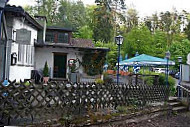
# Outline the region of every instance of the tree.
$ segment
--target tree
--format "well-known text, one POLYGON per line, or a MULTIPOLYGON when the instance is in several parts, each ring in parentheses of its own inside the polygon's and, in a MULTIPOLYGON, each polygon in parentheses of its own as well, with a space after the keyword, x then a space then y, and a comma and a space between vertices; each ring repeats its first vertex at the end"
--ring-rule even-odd
POLYGON ((42 15, 46 16, 48 21, 48 25, 51 25, 56 24, 57 20, 57 13, 58 9, 57 11, 58 7, 58 0, 39 0, 38 3, 38 7, 39 5, 38 10, 38 15, 42 15))
POLYGON ((179 13, 175 10, 172 12, 166 11, 168 12, 162 13, 160 15, 161 19, 160 24, 160 28, 167 33, 167 46, 170 47, 173 40, 173 38, 175 35, 176 34, 180 33, 181 29, 180 31, 181 23, 182 23, 180 15, 177 14, 179 13))
POLYGON ((152 15, 152 31, 153 33, 157 30, 159 26, 159 22, 158 18, 159 18, 157 14, 158 13, 156 13, 152 15))
POLYGON ((102 41, 107 43, 108 42, 112 41, 113 39, 113 15, 109 12, 107 11, 105 6, 99 6, 94 10, 93 25, 94 23, 93 28, 93 37, 95 41, 102 41))
POLYGON ((106 8, 107 9, 111 10, 111 8, 117 4, 121 5, 122 8, 125 8, 125 5, 124 0, 95 0, 95 3, 97 3, 97 5, 102 5, 100 6, 104 5, 106 8))
POLYGON ((38 10, 37 6, 31 7, 33 6, 26 6, 25 5, 24 10, 30 14, 31 16, 35 16, 38 12, 36 11, 38 10))
POLYGON ((106 47, 110 49, 110 50, 107 54, 107 59, 106 59, 109 66, 109 69, 113 69, 116 65, 117 61, 117 52, 118 54, 117 50, 118 46, 114 43, 113 42, 105 43, 99 41, 95 43, 95 46, 98 47, 106 47))
POLYGON ((75 38, 79 38, 88 39, 94 39, 92 38, 93 32, 88 25, 86 25, 82 27, 76 32, 73 33, 75 34, 73 34, 75 38))
POLYGON ((126 55, 127 53, 129 57, 133 57, 136 53, 137 51, 140 54, 149 54, 151 55, 153 51, 153 47, 152 42, 153 41, 151 33, 148 28, 144 25, 143 26, 139 26, 132 28, 132 30, 128 33, 124 35, 124 42, 122 46, 122 49, 126 55))
POLYGON ((185 33, 187 36, 188 40, 190 40, 190 22, 189 22, 185 29, 185 33))
POLYGON ((152 35, 153 37, 153 42, 151 48, 152 46, 153 54, 151 55, 156 56, 162 58, 166 57, 165 56, 165 53, 167 49, 167 42, 166 44, 167 40, 167 34, 164 32, 160 30, 156 30, 154 34, 152 35))
POLYGON ((129 9, 128 9, 127 13, 127 17, 126 21, 127 25, 126 23, 127 31, 128 33, 132 28, 137 26, 138 24, 138 14, 136 9, 132 8, 131 8, 129 9))
POLYGON ((38 15, 45 16, 47 17, 48 25, 53 25, 57 23, 57 19, 58 5, 59 4, 58 0, 39 0, 35 1, 38 3, 33 7, 34 6, 26 6, 25 9, 27 12, 33 16, 38 15))
POLYGON ((87 24, 86 21, 86 13, 84 5, 82 1, 72 2, 71 2, 67 0, 61 0, 60 3, 60 5, 58 13, 58 25, 66 27, 70 27, 74 29, 72 30, 77 30, 86 25, 87 24))
POLYGON ((116 36, 116 33, 121 30, 119 30, 119 23, 120 19, 124 20, 124 18, 119 10, 119 9, 121 10, 125 9, 125 7, 124 0, 95 0, 95 3, 97 3, 97 9, 96 7, 94 11, 93 24, 94 22, 93 33, 94 33, 93 36, 95 41, 100 41, 107 42, 112 41, 114 36, 116 36))
MULTIPOLYGON (((183 58, 183 62, 182 63, 186 64, 187 58, 187 56, 190 51, 190 41, 186 39, 184 40, 180 41, 182 42, 177 41, 173 42, 173 43, 170 48, 170 51, 172 55, 171 54, 171 59, 176 61, 176 64, 177 63, 179 62, 177 62, 178 60, 177 59, 179 56, 183 58)), ((179 64, 177 64, 176 65, 176 69, 177 67, 179 64)))

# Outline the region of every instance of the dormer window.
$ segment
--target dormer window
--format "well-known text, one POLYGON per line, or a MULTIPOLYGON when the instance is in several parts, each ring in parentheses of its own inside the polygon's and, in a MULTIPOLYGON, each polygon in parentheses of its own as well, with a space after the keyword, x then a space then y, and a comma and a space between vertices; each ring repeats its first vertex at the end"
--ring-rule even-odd
POLYGON ((69 44, 71 43, 72 31, 71 29, 59 27, 52 26, 48 26, 50 27, 47 27, 46 31, 46 35, 45 42, 48 43, 60 43, 69 44))
POLYGON ((46 35, 46 42, 49 42, 54 43, 54 38, 55 36, 53 32, 47 32, 46 35))
POLYGON ((58 43, 68 43, 68 33, 63 33, 59 32, 58 35, 58 41, 57 39, 58 43))
POLYGON ((53 43, 69 43, 69 34, 65 32, 50 31, 47 31, 46 36, 46 42, 53 43))

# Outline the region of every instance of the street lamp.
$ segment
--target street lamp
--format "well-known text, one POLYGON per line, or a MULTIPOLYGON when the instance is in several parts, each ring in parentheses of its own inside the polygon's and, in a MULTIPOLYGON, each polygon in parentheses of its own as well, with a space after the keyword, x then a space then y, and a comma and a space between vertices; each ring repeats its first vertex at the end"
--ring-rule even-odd
POLYGON ((181 93, 180 88, 182 77, 181 78, 182 72, 181 65, 182 61, 182 57, 178 57, 179 67, 179 76, 178 89, 178 98, 182 97, 181 96, 181 93))
POLYGON ((117 74, 117 86, 119 83, 119 66, 120 52, 120 46, 122 45, 123 41, 123 36, 119 35, 115 37, 115 41, 118 46, 118 60, 116 61, 118 61, 117 74))
POLYGON ((168 64, 170 58, 170 54, 171 55, 169 51, 167 51, 166 54, 165 58, 167 59, 167 63, 166 72, 166 84, 168 87, 168 67, 169 69, 168 64))

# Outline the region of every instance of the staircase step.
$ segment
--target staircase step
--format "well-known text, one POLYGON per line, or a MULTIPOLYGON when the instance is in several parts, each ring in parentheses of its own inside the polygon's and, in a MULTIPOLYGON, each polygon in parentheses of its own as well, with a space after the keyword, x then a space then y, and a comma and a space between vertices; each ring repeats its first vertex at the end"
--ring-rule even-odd
POLYGON ((183 111, 187 111, 187 107, 183 106, 178 106, 180 107, 175 107, 171 110, 174 111, 180 112, 183 111))
POLYGON ((181 104, 181 102, 169 102, 169 105, 173 107, 180 106, 181 104))
POLYGON ((178 98, 179 97, 169 97, 169 102, 176 102, 178 98))

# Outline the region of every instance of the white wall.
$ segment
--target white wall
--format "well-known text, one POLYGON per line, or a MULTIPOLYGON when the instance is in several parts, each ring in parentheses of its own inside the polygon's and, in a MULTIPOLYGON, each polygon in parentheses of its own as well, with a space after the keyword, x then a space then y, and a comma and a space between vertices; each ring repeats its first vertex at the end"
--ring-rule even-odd
POLYGON ((182 75, 181 79, 182 81, 189 82, 190 80, 190 66, 189 65, 185 65, 183 64, 182 63, 180 72, 182 72, 182 74, 181 77, 182 75))
MULTIPOLYGON (((15 78, 18 82, 21 78, 21 80, 27 79, 30 79, 31 77, 31 70, 35 69, 34 68, 34 65, 27 66, 15 65, 10 67, 9 79, 11 80, 15 80, 15 78)), ((28 30, 31 31, 31 41, 30 43, 33 47, 34 45, 34 39, 37 39, 37 29, 34 28, 30 26, 26 23, 26 21, 23 23, 24 20, 21 20, 21 18, 14 18, 13 23, 13 30, 19 29, 23 28, 28 30)), ((17 58, 18 56, 18 43, 13 42, 12 45, 11 53, 16 52, 17 54, 17 58)), ((16 40, 16 33, 14 33, 12 37, 13 40, 16 40)), ((18 61, 18 58, 17 59, 18 61)))
MULTIPOLYGON (((69 59, 76 59, 76 58, 80 59, 81 62, 82 60, 82 55, 80 55, 79 51, 76 50, 78 49, 74 49, 70 48, 71 49, 65 48, 49 48, 45 47, 41 48, 39 47, 35 47, 35 69, 38 70, 43 70, 44 65, 47 60, 47 62, 51 72, 50 77, 53 78, 53 73, 54 55, 55 51, 57 53, 66 53, 67 55, 67 73, 69 73, 68 62, 69 59)), ((83 70, 82 65, 79 70, 79 73, 83 73, 83 70)), ((67 77, 68 79, 68 74, 67 77)))

